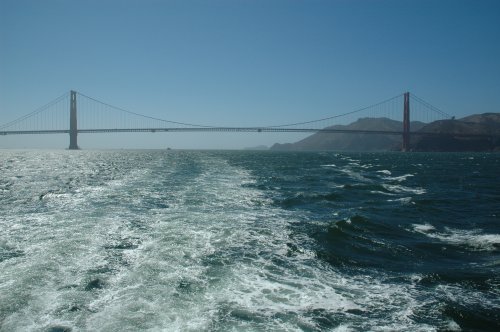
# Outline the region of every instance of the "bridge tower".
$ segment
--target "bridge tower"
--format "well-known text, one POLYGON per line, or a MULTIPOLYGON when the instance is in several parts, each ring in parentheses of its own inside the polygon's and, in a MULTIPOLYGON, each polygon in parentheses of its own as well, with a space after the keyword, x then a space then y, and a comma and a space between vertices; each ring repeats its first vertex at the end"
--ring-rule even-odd
POLYGON ((77 126, 77 108, 76 91, 71 90, 70 95, 70 131, 69 129, 70 142, 69 149, 72 150, 78 150, 79 148, 77 142, 77 135, 78 131, 77 126))
POLYGON ((404 106, 403 127, 403 138, 402 151, 404 152, 409 151, 410 147, 410 103, 409 98, 410 100, 410 96, 409 92, 405 92, 407 93, 404 93, 404 106))

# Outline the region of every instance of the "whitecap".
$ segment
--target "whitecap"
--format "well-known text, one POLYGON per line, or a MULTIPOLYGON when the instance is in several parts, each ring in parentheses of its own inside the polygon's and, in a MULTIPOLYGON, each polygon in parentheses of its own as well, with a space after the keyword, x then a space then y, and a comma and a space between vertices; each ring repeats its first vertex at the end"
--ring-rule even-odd
POLYGON ((409 197, 401 197, 403 198, 393 199, 389 199, 386 201, 391 202, 399 202, 404 205, 411 203, 411 199, 413 198, 409 197))
POLYGON ((474 230, 470 231, 466 230, 459 230, 446 228, 447 233, 443 234, 438 234, 438 238, 443 241, 451 244, 458 245, 464 245, 473 248, 477 250, 484 250, 491 251, 496 249, 500 244, 500 234, 480 234, 481 230, 474 230))
POLYGON ((377 172, 377 173, 381 173, 383 174, 390 175, 392 174, 391 171, 387 170, 380 170, 378 171, 377 172))
POLYGON ((349 325, 341 324, 340 325, 332 330, 332 331, 339 332, 350 332, 355 330, 351 328, 350 329, 349 325))
POLYGON ((481 229, 469 230, 462 230, 445 227, 444 232, 436 232, 436 229, 431 224, 417 225, 414 224, 414 230, 431 238, 437 239, 445 243, 458 246, 464 246, 474 250, 495 251, 500 245, 500 234, 484 234, 481 229))
POLYGON ((383 184, 382 186, 386 189, 391 192, 400 193, 412 193, 418 195, 420 195, 426 193, 426 190, 422 188, 411 188, 399 185, 395 185, 383 184))
POLYGON ((436 228, 432 225, 427 223, 425 224, 413 224, 413 226, 414 230, 418 232, 425 233, 436 230, 434 229, 436 228))
POLYGON ((458 324, 453 320, 449 320, 447 325, 446 328, 446 330, 451 331, 460 331, 462 330, 458 324))
POLYGON ((382 195, 391 196, 396 196, 396 194, 387 192, 373 190, 369 192, 372 194, 382 195))
POLYGON ((400 182, 405 181, 408 177, 412 177, 415 175, 411 174, 405 174, 405 175, 394 177, 389 177, 383 178, 387 180, 400 182))
POLYGON ((346 174, 352 178, 361 182, 372 182, 372 181, 364 176, 359 172, 353 171, 352 169, 348 168, 343 168, 345 169, 340 169, 341 172, 346 174))

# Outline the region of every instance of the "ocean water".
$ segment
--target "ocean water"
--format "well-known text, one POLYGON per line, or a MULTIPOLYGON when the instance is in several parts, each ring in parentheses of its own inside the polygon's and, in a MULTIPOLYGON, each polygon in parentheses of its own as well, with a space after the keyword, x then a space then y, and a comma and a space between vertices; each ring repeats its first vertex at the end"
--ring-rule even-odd
POLYGON ((224 151, 26 151, 2 150, 0 156, 0 331, 472 331, 500 331, 500 154, 350 153, 292 153, 224 151))

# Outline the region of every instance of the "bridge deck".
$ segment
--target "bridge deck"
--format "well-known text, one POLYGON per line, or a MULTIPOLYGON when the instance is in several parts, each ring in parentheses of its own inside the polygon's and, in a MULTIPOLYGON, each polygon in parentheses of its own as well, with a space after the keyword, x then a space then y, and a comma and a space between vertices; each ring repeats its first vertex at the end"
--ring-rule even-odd
MULTIPOLYGON (((94 129, 78 129, 78 133, 82 134, 91 133, 115 133, 138 132, 224 132, 254 132, 258 133, 262 132, 293 133, 319 133, 332 134, 336 133, 363 134, 394 135, 402 135, 403 131, 367 130, 330 129, 298 128, 257 127, 213 127, 177 128, 116 128, 94 129)), ((451 133, 442 132, 438 133, 434 132, 411 132, 411 136, 443 136, 487 138, 492 137, 499 137, 500 134, 473 134, 451 133)), ((15 131, 0 131, 0 135, 44 134, 70 134, 70 129, 65 130, 37 130, 15 131)))

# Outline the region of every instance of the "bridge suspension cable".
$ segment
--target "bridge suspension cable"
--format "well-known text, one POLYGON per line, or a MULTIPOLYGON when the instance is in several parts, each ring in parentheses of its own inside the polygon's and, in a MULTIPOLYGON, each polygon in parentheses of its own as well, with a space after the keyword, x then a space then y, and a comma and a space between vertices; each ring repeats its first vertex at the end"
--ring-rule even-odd
POLYGON ((452 115, 449 114, 443 111, 424 100, 420 98, 414 94, 411 95, 413 99, 414 100, 420 103, 425 106, 430 110, 438 114, 447 118, 452 118, 452 115))
POLYGON ((45 111, 49 110, 55 105, 66 99, 69 99, 69 96, 70 92, 65 93, 46 104, 27 114, 23 116, 0 126, 0 130, 2 130, 13 126, 20 123, 41 113, 45 111))
POLYGON ((403 96, 403 94, 399 94, 399 95, 393 97, 377 103, 352 111, 332 116, 314 120, 299 122, 279 125, 269 126, 265 126, 265 128, 278 128, 295 126, 309 124, 314 123, 331 120, 337 118, 350 115, 364 111, 376 107, 394 100, 403 96))
POLYGON ((94 98, 90 97, 79 92, 77 92, 78 95, 93 101, 110 108, 132 115, 141 117, 146 119, 163 122, 166 123, 187 126, 193 127, 210 128, 215 128, 215 126, 188 123, 173 121, 149 116, 130 111, 107 103, 94 98))

